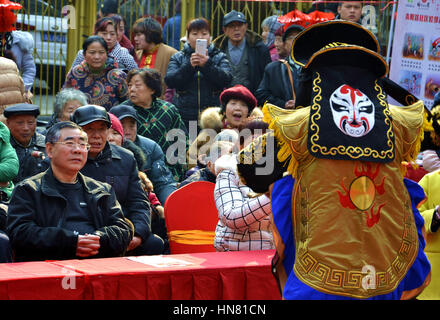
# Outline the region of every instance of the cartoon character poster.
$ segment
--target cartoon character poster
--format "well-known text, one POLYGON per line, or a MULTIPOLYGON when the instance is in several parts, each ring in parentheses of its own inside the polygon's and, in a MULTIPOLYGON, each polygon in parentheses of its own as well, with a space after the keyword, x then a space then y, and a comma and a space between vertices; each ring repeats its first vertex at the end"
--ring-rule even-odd
POLYGON ((406 70, 401 70, 400 73, 399 81, 398 83, 407 90, 411 93, 416 96, 420 96, 421 90, 422 73, 416 71, 406 70))
POLYGON ((440 74, 438 73, 428 73, 426 77, 424 89, 425 90, 424 94, 425 98, 433 100, 435 95, 440 89, 440 74))
POLYGON ((429 48, 428 59, 432 61, 440 61, 440 37, 433 36, 431 39, 429 48))
POLYGON ((406 33, 405 32, 404 40, 402 56, 406 58, 421 60, 423 59, 424 51, 423 47, 424 41, 424 37, 422 34, 406 33))
MULTIPOLYGON (((389 77, 394 81, 398 83, 424 102, 428 108, 432 108, 434 95, 440 90, 440 0, 398 0, 397 7, 396 23, 394 31, 392 52, 389 77)), ((398 105, 398 103, 389 97, 389 102, 398 105)))

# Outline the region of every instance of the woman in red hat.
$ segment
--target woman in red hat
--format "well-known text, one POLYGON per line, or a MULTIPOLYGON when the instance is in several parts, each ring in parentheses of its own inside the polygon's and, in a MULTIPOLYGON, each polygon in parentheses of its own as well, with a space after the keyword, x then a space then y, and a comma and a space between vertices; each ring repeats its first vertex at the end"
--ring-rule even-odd
POLYGON ((248 117, 252 112, 257 105, 257 100, 253 94, 245 87, 241 85, 237 85, 223 91, 220 95, 220 100, 223 108, 224 120, 223 118, 224 127, 228 128, 237 129, 241 129, 245 123, 248 117))
POLYGON ((262 117, 262 112, 257 106, 257 100, 253 94, 244 85, 236 85, 224 90, 220 95, 221 107, 210 107, 200 114, 200 127, 203 129, 212 129, 219 131, 222 129, 230 129, 241 130, 246 124, 249 117, 262 117))
POLYGON ((224 129, 232 129, 240 132, 246 125, 250 119, 263 117, 261 109, 257 107, 257 100, 253 94, 245 87, 241 85, 236 86, 226 89, 220 94, 220 99, 222 107, 210 107, 201 113, 199 123, 201 130, 197 137, 191 145, 188 151, 188 170, 196 166, 197 160, 202 146, 208 147, 213 142, 215 134, 224 129))

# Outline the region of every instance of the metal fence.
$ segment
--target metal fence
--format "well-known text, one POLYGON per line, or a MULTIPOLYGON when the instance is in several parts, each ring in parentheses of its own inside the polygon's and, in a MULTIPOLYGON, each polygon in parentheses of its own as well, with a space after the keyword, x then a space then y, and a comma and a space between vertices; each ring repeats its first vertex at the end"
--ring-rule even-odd
MULTIPOLYGON (((84 39, 91 34, 96 19, 103 0, 92 1, 88 0, 20 0, 24 8, 17 13, 17 29, 31 32, 34 37, 35 44, 33 53, 37 68, 37 75, 33 87, 34 103, 39 104, 43 115, 52 114, 53 98, 63 85, 66 74, 84 39)), ((164 29, 164 42, 180 49, 180 38, 185 35, 185 27, 188 21, 196 17, 204 17, 210 21, 212 38, 214 38, 223 33, 222 23, 224 15, 233 9, 244 13, 249 23, 249 29, 261 34, 262 30, 261 23, 266 17, 273 15, 281 16, 295 9, 305 12, 316 10, 316 5, 309 0, 302 1, 220 0, 118 0, 117 12, 126 20, 127 36, 132 39, 131 29, 133 25, 139 18, 151 16, 160 22, 164 29)), ((363 24, 370 28, 377 37, 381 45, 383 55, 387 53, 388 37, 392 12, 392 1, 364 1, 364 13, 363 24)), ((329 0, 322 3, 331 3, 329 0)))
MULTIPOLYGON (((249 29, 261 34, 262 30, 261 25, 262 21, 267 17, 273 15, 281 16, 293 10, 297 9, 303 12, 310 12, 323 7, 329 7, 338 3, 339 1, 284 0, 278 1, 250 0, 184 0, 180 1, 176 0, 127 0, 129 1, 119 0, 119 14, 124 17, 128 26, 133 25, 137 19, 141 17, 152 16, 165 25, 167 20, 173 17, 176 13, 176 4, 180 4, 178 13, 181 20, 180 33, 180 37, 184 36, 186 23, 190 20, 196 17, 203 17, 209 20, 211 25, 211 35, 215 38, 223 32, 222 28, 223 16, 232 10, 236 10, 242 12, 246 17, 249 23, 249 29), (320 1, 322 4, 315 4, 320 1)), ((371 29, 371 30, 378 38, 385 53, 388 40, 388 35, 391 18, 393 1, 380 1, 363 1, 363 24, 371 29)), ((165 30, 168 38, 175 38, 174 29, 165 30)))
POLYGON ((243 12, 246 16, 249 22, 249 29, 261 33, 261 22, 270 15, 286 13, 296 8, 309 8, 312 3, 306 1, 302 2, 296 1, 258 1, 218 0, 156 0, 119 0, 119 13, 125 20, 130 28, 139 18, 150 16, 158 20, 165 28, 164 34, 166 39, 175 39, 185 36, 185 27, 188 21, 196 17, 203 17, 209 20, 211 25, 211 35, 215 37, 222 33, 222 24, 223 16, 231 10, 235 10, 243 12), (180 25, 175 28, 169 28, 169 23, 175 23, 180 20, 180 25), (177 16, 179 19, 172 19, 177 16), (176 34, 178 29, 180 33, 176 34))
POLYGON ((34 39, 34 43, 33 54, 37 72, 33 87, 34 103, 41 105, 42 114, 47 114, 51 113, 52 96, 58 92, 64 81, 66 69, 68 40, 67 42, 67 27, 63 21, 62 8, 68 4, 68 0, 53 0, 49 1, 33 0, 22 0, 18 1, 24 8, 17 13, 16 29, 30 32, 34 39))

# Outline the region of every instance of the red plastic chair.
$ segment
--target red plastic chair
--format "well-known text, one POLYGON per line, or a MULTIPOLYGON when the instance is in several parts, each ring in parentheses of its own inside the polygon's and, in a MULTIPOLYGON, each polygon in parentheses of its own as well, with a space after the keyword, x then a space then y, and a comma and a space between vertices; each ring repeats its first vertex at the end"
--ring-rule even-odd
POLYGON ((216 226, 218 222, 218 213, 214 199, 214 183, 203 181, 190 183, 175 191, 168 197, 165 203, 164 211, 170 249, 171 254, 207 252, 215 252, 214 243, 214 237, 216 226))

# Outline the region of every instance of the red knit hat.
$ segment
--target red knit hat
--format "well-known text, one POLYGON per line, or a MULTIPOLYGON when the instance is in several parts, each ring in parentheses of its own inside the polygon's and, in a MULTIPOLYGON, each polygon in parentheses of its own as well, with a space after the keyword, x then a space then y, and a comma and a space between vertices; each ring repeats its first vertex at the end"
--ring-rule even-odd
POLYGON ((257 105, 257 100, 253 94, 249 91, 249 89, 242 85, 236 85, 232 87, 224 90, 220 95, 220 100, 222 104, 224 109, 226 109, 226 106, 229 101, 229 100, 234 99, 241 100, 245 102, 248 106, 249 110, 249 114, 257 105))
POLYGON ((123 138, 122 141, 124 141, 124 132, 123 127, 120 121, 114 114, 110 113, 108 113, 110 117, 112 123, 111 128, 118 132, 122 137, 123 138))

